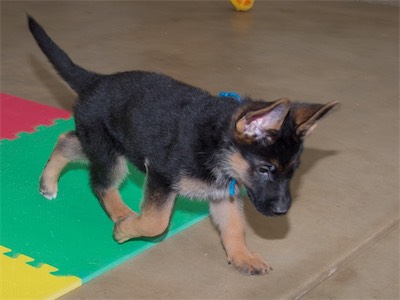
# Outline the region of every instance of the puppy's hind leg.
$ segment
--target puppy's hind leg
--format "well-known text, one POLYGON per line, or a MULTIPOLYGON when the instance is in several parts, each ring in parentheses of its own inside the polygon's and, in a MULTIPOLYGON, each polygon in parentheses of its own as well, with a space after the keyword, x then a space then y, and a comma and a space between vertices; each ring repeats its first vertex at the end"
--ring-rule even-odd
POLYGON ((154 237, 163 234, 168 227, 172 210, 175 202, 176 193, 169 188, 164 182, 163 178, 153 172, 148 170, 148 175, 146 185, 145 197, 140 215, 132 214, 116 222, 114 229, 114 238, 118 243, 122 243, 133 238, 144 237, 154 237))
POLYGON ((60 135, 60 136, 56 145, 44 169, 40 178, 40 192, 43 196, 49 200, 56 198, 58 191, 58 181, 61 173, 64 168, 69 162, 76 161, 86 161, 86 158, 83 152, 82 147, 74 130, 73 131, 60 135))
POLYGON ((128 172, 126 161, 124 157, 108 153, 110 155, 105 155, 104 160, 100 165, 95 159, 91 167, 91 179, 92 187, 100 203, 107 214, 115 223, 131 215, 136 215, 124 202, 118 190, 119 185, 125 177, 128 172))

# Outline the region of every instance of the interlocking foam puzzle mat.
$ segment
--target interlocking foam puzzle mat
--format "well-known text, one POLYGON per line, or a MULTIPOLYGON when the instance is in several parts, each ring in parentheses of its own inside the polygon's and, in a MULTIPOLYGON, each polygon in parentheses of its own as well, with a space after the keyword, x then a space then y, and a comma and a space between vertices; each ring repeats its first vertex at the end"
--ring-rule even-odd
POLYGON ((37 125, 45 125, 49 126, 54 124, 54 119, 67 119, 71 117, 71 113, 67 111, 33 102, 7 94, 1 93, 0 96, 1 119, 0 136, 1 139, 15 139, 20 132, 35 132, 37 125))
MULTIPOLYGON (((74 128, 74 123, 69 113, 5 94, 1 94, 1 121, 0 202, 0 299, 30 298, 43 299, 53 299, 60 296, 146 250, 167 238, 183 230, 208 216, 208 203, 177 198, 169 229, 164 235, 153 239, 137 239, 121 244, 116 243, 112 237, 113 224, 103 211, 90 189, 87 167, 79 164, 72 164, 64 170, 60 179, 58 197, 50 202, 38 193, 38 179, 59 135, 74 128), (12 115, 12 121, 6 121, 5 114, 12 115), (23 127, 21 118, 30 119, 23 127), (6 104, 14 101, 13 106, 6 104)), ((121 187, 121 194, 130 207, 138 212, 143 194, 144 175, 130 167, 130 175, 121 187)))

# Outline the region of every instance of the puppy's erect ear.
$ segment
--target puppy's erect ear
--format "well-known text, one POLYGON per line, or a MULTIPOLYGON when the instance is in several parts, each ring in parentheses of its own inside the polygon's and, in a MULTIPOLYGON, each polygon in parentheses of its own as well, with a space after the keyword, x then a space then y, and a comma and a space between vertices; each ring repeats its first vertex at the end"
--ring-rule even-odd
POLYGON ((280 99, 272 103, 259 104, 257 108, 249 106, 244 108, 236 122, 235 128, 238 139, 248 143, 262 140, 266 140, 270 144, 274 142, 285 118, 290 108, 290 103, 288 99, 280 99))
POLYGON ((302 138, 306 136, 313 131, 317 124, 317 121, 326 116, 330 112, 339 106, 339 101, 335 101, 327 104, 320 104, 298 103, 293 103, 291 107, 292 114, 296 125, 296 134, 302 138))

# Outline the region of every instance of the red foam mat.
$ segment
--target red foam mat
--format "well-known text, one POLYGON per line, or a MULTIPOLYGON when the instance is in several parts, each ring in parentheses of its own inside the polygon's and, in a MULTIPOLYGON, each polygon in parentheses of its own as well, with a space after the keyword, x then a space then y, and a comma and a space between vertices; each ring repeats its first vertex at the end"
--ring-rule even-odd
POLYGON ((67 119, 71 117, 71 112, 57 108, 41 104, 4 93, 0 93, 0 113, 1 117, 0 128, 0 139, 9 139, 11 140, 17 138, 17 134, 20 132, 32 132, 36 131, 36 126, 43 125, 49 126, 55 124, 52 122, 56 119, 67 119))

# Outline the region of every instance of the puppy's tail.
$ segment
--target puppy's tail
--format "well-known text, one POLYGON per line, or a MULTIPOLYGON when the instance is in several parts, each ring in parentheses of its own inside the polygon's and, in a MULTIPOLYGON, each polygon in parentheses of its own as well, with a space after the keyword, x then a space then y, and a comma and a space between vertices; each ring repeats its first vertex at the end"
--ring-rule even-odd
POLYGON ((60 75, 70 86, 74 90, 79 94, 99 76, 98 74, 88 71, 75 64, 61 48, 55 43, 51 39, 44 30, 32 17, 28 15, 28 20, 29 28, 38 45, 60 75))

